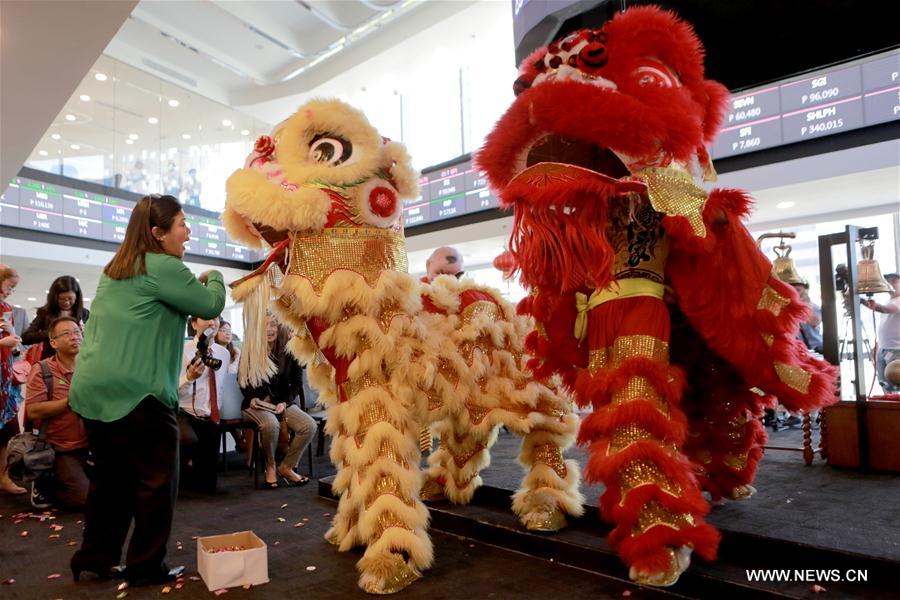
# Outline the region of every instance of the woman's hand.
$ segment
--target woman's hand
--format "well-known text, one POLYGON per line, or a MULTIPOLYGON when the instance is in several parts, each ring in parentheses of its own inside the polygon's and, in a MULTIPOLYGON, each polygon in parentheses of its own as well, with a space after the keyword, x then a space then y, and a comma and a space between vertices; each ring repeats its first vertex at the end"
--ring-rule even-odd
POLYGON ((0 321, 0 328, 5 332, 10 335, 15 335, 15 330, 12 324, 7 321, 3 320, 4 321, 0 321))
POLYGON ((14 335, 9 335, 0 339, 0 347, 7 348, 13 348, 17 346, 21 343, 21 338, 13 334, 14 335))
POLYGON ((286 407, 286 403, 282 402, 276 405, 275 410, 275 414, 278 415, 282 414, 285 411, 286 407))

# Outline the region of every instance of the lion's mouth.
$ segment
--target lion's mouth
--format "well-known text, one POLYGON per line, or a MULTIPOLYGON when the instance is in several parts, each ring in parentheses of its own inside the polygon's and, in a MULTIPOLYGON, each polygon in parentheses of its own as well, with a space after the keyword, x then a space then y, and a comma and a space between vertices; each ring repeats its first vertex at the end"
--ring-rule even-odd
POLYGON ((242 219, 246 228, 250 234, 259 239, 265 240, 270 246, 274 246, 288 237, 288 232, 285 230, 278 230, 268 225, 258 222, 252 221, 245 216, 242 219))
POLYGON ((614 152, 607 148, 593 144, 571 140, 550 134, 538 141, 529 149, 526 160, 526 168, 542 163, 548 163, 567 164, 586 169, 617 180, 631 173, 623 162, 614 152))

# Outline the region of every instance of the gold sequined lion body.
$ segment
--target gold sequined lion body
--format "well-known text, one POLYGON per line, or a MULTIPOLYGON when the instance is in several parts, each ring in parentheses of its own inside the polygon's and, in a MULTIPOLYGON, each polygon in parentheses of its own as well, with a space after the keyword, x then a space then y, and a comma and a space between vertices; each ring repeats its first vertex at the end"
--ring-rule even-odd
POLYGON ((231 236, 259 248, 264 241, 274 247, 263 267, 233 285, 234 298, 245 303, 245 341, 240 373, 242 382, 261 381, 271 373, 262 326, 268 309, 295 333, 287 348, 306 366, 310 381, 320 392, 319 400, 327 409, 327 430, 332 437, 330 456, 338 471, 332 488, 341 500, 326 539, 344 551, 361 544, 367 548, 359 564, 361 588, 372 593, 394 593, 416 579, 433 561, 432 545, 426 531, 428 512, 421 499, 445 497, 455 502, 468 502, 481 482, 479 471, 489 463, 489 449, 501 424, 524 437, 520 459, 528 472, 512 503, 523 524, 531 529, 554 530, 565 525, 565 514, 580 515, 582 510, 577 463, 563 460, 562 452, 573 443, 579 422, 568 397, 533 378, 525 366, 523 339, 533 325, 494 291, 444 275, 428 285, 408 275, 401 219, 402 201, 416 196, 416 177, 403 145, 382 138, 360 112, 336 100, 309 102, 257 143, 245 166, 231 175, 223 219, 231 236), (419 432, 428 425, 440 437, 440 446, 430 457, 425 477, 420 470, 419 432))

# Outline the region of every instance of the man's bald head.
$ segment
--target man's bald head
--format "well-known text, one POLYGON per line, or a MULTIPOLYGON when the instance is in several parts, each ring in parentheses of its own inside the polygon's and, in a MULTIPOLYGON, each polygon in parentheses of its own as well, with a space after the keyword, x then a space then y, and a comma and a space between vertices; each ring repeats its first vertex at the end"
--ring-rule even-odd
POLYGON ((443 274, 457 276, 461 275, 463 271, 463 259, 461 253, 453 247, 440 247, 433 252, 426 262, 427 278, 429 282, 434 280, 438 276, 443 274))

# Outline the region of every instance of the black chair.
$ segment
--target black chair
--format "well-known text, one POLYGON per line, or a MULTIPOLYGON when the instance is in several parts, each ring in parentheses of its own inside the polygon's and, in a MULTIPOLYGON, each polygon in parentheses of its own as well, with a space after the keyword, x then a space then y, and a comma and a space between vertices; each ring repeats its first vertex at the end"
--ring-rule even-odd
POLYGON ((228 468, 227 463, 227 455, 226 434, 241 430, 250 433, 250 439, 247 443, 247 468, 252 472, 254 479, 254 487, 259 489, 259 474, 262 469, 262 464, 264 460, 261 443, 261 437, 259 428, 255 423, 241 419, 228 419, 220 422, 221 438, 221 446, 223 470, 227 472, 228 468))

